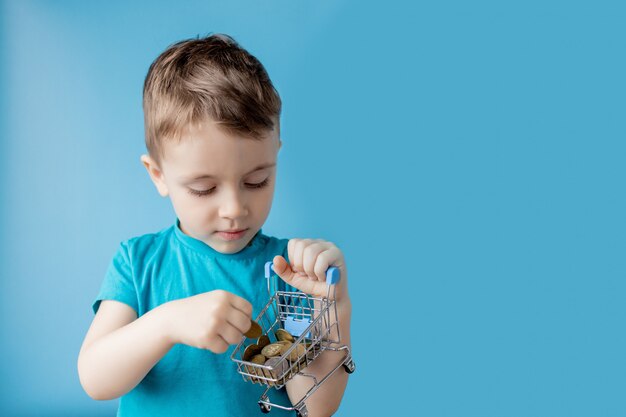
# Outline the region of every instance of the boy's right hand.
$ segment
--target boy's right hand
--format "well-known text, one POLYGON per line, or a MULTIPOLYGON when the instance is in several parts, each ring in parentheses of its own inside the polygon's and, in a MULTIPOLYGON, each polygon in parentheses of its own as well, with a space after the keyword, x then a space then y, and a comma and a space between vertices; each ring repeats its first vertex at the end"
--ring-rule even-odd
POLYGON ((251 326, 252 305, 246 300, 232 293, 222 290, 216 290, 169 302, 161 306, 165 309, 164 315, 166 323, 166 330, 168 337, 172 343, 180 343, 202 349, 207 349, 215 353, 223 353, 228 349, 229 345, 238 343, 245 332, 249 330, 251 326))

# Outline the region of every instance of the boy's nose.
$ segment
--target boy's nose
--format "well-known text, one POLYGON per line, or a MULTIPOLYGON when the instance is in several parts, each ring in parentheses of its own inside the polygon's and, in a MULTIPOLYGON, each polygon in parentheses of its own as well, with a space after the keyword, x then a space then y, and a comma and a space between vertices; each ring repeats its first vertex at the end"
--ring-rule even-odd
POLYGON ((225 196, 224 200, 221 202, 219 215, 220 217, 234 219, 243 217, 247 215, 247 210, 245 202, 242 196, 235 192, 232 192, 225 196))

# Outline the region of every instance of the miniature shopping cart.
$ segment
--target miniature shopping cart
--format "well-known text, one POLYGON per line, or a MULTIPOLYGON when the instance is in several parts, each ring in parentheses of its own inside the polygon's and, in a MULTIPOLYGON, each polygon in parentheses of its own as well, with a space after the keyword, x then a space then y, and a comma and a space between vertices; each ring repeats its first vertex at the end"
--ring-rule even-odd
POLYGON ((272 262, 266 262, 265 271, 270 299, 255 321, 262 327, 264 337, 270 338, 265 343, 280 343, 275 333, 285 331, 293 337, 293 341, 280 356, 272 357, 270 363, 254 363, 247 356, 249 351, 258 349, 257 340, 244 337, 232 353, 231 358, 237 365, 237 370, 246 381, 267 386, 258 403, 263 413, 268 413, 272 406, 285 410, 295 410, 298 417, 304 417, 308 415, 305 402, 336 370, 343 366, 346 372, 351 373, 356 369, 348 346, 340 344, 341 340, 335 300, 335 285, 340 278, 339 268, 331 267, 326 271, 326 280, 328 292, 326 297, 313 297, 301 292, 278 291, 272 262), (296 374, 312 379, 313 385, 303 397, 291 407, 282 406, 271 402, 268 393, 271 388, 281 389, 296 374), (333 351, 344 352, 343 356, 332 370, 319 380, 315 375, 307 372, 307 368, 323 351, 333 351))

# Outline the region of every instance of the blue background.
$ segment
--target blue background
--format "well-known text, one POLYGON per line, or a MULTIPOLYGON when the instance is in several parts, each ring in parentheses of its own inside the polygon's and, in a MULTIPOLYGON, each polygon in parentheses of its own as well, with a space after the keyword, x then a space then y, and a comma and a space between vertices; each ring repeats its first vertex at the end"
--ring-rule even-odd
POLYGON ((144 152, 141 86, 151 61, 174 41, 217 32, 229 33, 263 62, 283 99, 283 147, 279 156, 279 176, 273 209, 264 231, 275 236, 321 238, 335 242, 346 254, 353 305, 352 341, 356 367, 337 415, 502 416, 626 416, 625 260, 626 52, 626 8, 619 1, 440 1, 436 2, 280 1, 99 2, 3 1, 1 12, 0 120, 1 264, 0 298, 1 368, 0 416, 113 416, 118 401, 95 402, 82 391, 75 368, 78 351, 92 317, 91 304, 119 241, 170 226, 175 218, 170 202, 158 195, 138 158, 144 152))

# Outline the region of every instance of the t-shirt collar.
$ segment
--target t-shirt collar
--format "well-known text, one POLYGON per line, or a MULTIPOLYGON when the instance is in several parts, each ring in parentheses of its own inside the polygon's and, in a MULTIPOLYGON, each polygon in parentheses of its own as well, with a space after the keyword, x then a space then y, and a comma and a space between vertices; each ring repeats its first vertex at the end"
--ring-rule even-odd
POLYGON ((194 251, 213 258, 236 259, 248 258, 257 254, 266 244, 268 239, 262 232, 261 228, 246 246, 241 251, 231 254, 225 254, 218 251, 202 241, 185 234, 180 228, 180 221, 177 217, 174 227, 176 238, 183 244, 194 251))

